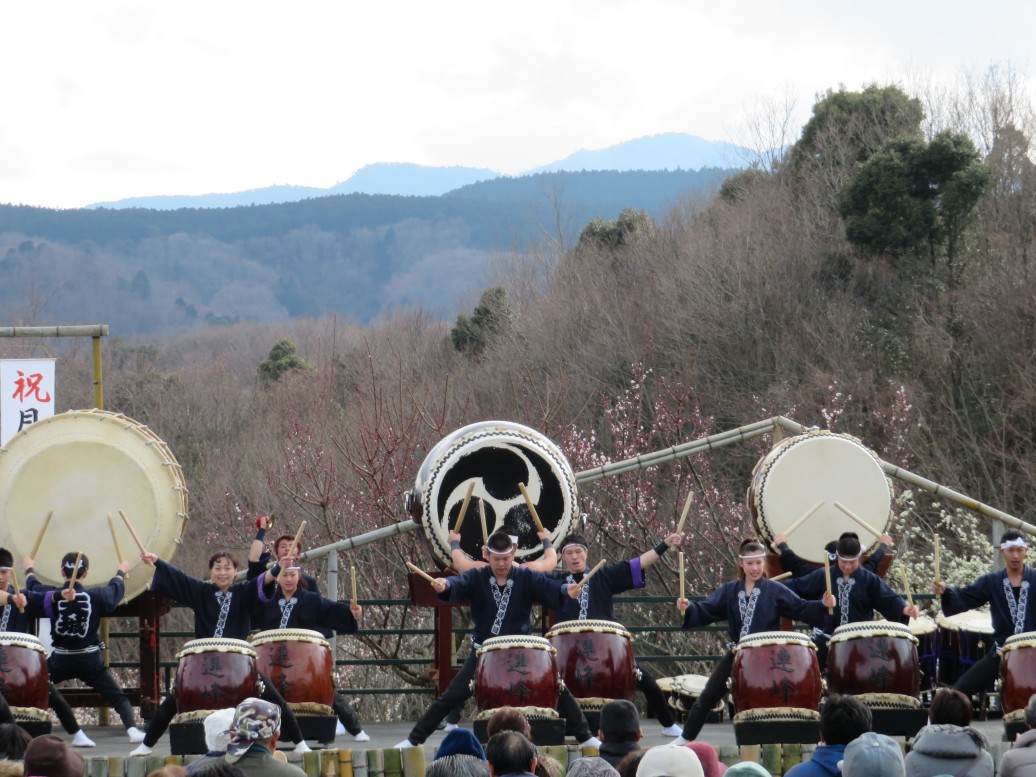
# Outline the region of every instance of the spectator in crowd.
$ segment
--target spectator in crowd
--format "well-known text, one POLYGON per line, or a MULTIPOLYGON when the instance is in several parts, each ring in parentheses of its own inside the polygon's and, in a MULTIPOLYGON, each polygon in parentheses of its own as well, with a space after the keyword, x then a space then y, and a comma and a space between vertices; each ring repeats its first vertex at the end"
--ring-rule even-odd
POLYGON ((1001 777, 1027 777, 1031 775, 1036 775, 1036 695, 1032 695, 1024 711, 1024 716, 1027 730, 1019 735, 1012 747, 1001 759, 998 772, 1001 777))
POLYGON ((246 777, 241 770, 223 760, 217 760, 209 763, 202 768, 198 772, 199 777, 246 777))
POLYGON ((22 727, 14 723, 1 723, 0 728, 0 758, 13 761, 22 761, 25 750, 32 739, 31 735, 22 727))
MULTIPOLYGON (((515 731, 522 734, 532 742, 531 725, 523 713, 514 707, 506 706, 500 708, 492 715, 487 723, 487 737, 489 738, 502 731, 515 731)), ((564 773, 564 768, 558 760, 549 755, 545 754, 538 754, 535 772, 537 777, 561 777, 564 773)))
POLYGON ((186 766, 188 774, 192 774, 216 761, 223 761, 229 744, 230 730, 235 712, 235 708, 227 708, 211 712, 202 723, 207 751, 206 755, 186 766))
POLYGON ((281 732, 281 720, 280 709, 276 704, 253 697, 246 699, 237 706, 230 730, 230 739, 225 761, 236 766, 246 777, 305 777, 305 772, 298 767, 271 758, 281 732))
POLYGON ((983 734, 970 726, 972 715, 972 705, 970 699, 960 691, 943 687, 934 695, 929 710, 929 724, 920 730, 914 738, 911 749, 905 760, 907 777, 926 777, 933 775, 949 774, 958 777, 994 777, 994 764, 992 756, 988 751, 988 743, 983 734))
POLYGON ((650 748, 641 759, 636 772, 636 777, 704 777, 704 772, 700 761, 694 751, 682 746, 663 745, 650 748))
POLYGON ((177 764, 166 764, 148 773, 147 777, 185 777, 188 773, 184 766, 177 764))
POLYGON ((599 757, 614 767, 628 754, 640 748, 639 742, 642 736, 639 714, 635 705, 627 700, 615 700, 607 703, 601 707, 598 736, 602 742, 599 748, 599 757))
POLYGON ((872 732, 866 732, 846 746, 843 760, 838 764, 843 777, 905 777, 904 756, 900 745, 888 736, 872 732))
POLYGON ((567 777, 618 777, 618 773, 613 766, 606 761, 599 757, 584 757, 575 759, 571 762, 567 773, 567 777))
POLYGON ((725 774, 727 769, 726 765, 720 762, 715 747, 705 742, 695 740, 687 743, 683 746, 692 750, 698 757, 704 773, 704 777, 720 777, 725 774))
POLYGON ((821 741, 815 749, 810 760, 794 766, 786 773, 786 777, 836 777, 841 774, 838 764, 843 757, 846 745, 872 728, 872 714, 868 708, 850 695, 833 695, 824 703, 820 713, 820 733, 821 741))
POLYGON ((491 777, 503 777, 507 775, 515 775, 519 777, 533 777, 537 759, 537 748, 527 737, 515 731, 501 731, 490 738, 485 749, 491 777))
POLYGON ((446 735, 436 751, 433 760, 426 769, 425 777, 489 777, 488 766, 483 748, 473 733, 467 729, 455 728, 446 735))
POLYGON ((772 777, 769 771, 764 768, 761 764, 753 761, 742 761, 728 767, 724 777, 772 777))
POLYGON ((637 770, 644 755, 647 753, 647 749, 639 749, 631 752, 620 761, 615 767, 621 777, 636 777, 637 770))
POLYGON ((33 739, 29 744, 24 754, 24 773, 33 777, 85 777, 85 763, 83 758, 75 751, 68 747, 62 739, 53 735, 43 735, 33 739))

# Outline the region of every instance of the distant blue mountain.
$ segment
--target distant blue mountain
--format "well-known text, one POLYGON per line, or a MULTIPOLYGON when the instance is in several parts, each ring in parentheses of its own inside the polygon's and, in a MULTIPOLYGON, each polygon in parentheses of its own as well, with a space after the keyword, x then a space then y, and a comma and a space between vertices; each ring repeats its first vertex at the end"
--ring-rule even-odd
MULTIPOLYGON (((306 199, 356 193, 375 195, 419 196, 440 196, 476 183, 500 178, 500 173, 488 169, 464 167, 430 167, 406 163, 378 163, 364 166, 346 180, 326 189, 285 185, 274 186, 235 193, 196 195, 164 195, 132 198, 93 204, 89 208, 174 210, 184 208, 223 208, 296 202, 306 199)), ((728 143, 708 140, 684 133, 666 133, 632 140, 597 151, 580 150, 562 160, 528 171, 522 175, 567 171, 664 171, 744 168, 752 155, 747 149, 728 143)))

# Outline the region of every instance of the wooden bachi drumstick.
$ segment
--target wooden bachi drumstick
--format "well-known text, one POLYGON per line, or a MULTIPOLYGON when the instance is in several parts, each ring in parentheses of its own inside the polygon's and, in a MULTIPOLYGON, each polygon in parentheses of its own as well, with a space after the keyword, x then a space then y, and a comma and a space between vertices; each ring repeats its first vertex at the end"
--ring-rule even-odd
POLYGON ((879 531, 865 521, 844 505, 842 503, 835 501, 835 506, 844 513, 876 537, 880 537, 883 532, 879 531))
POLYGON ((45 520, 40 530, 30 555, 31 558, 35 559, 37 555, 45 533, 53 516, 54 511, 50 510, 47 515, 45 520))
POLYGON ((685 593, 685 560, 683 552, 679 552, 678 556, 679 558, 679 598, 686 598, 685 593))
POLYGON ((934 536, 934 578, 936 583, 941 583, 940 566, 940 538, 937 532, 934 536))
POLYGON ((68 589, 71 590, 73 589, 76 579, 79 566, 83 554, 80 550, 77 555, 73 569, 71 575, 69 579, 68 589))
POLYGON ((307 525, 307 521, 302 521, 296 534, 289 548, 287 556, 292 557, 296 547, 299 547, 299 541, 303 532, 307 525))
POLYGON ((422 570, 411 563, 412 562, 406 561, 406 566, 413 572, 417 574, 425 579, 430 583, 434 583, 435 579, 431 576, 422 570))
MULTIPOLYGON (((824 556, 824 562, 826 586, 826 590, 827 594, 832 595, 832 586, 830 570, 830 563, 829 556, 825 551, 824 556)), ((834 607, 828 607, 829 614, 833 614, 834 607)))
POLYGON ((679 521, 676 530, 677 534, 682 533, 683 528, 691 507, 694 500, 694 493, 692 490, 688 495, 679 521))
POLYGON ((785 572, 772 578, 769 578, 771 582, 776 582, 784 580, 789 578, 792 576, 792 572, 785 572))
POLYGON ((118 510, 120 516, 129 530, 141 553, 148 553, 127 516, 122 509, 118 510))
POLYGON ((529 510, 538 531, 540 532, 544 531, 544 527, 539 517, 535 506, 526 488, 525 484, 519 482, 519 487, 524 497, 529 510))
POLYGON ((454 530, 454 532, 459 534, 466 514, 466 512, 476 483, 473 479, 467 490, 454 530))
POLYGON ((788 537, 825 504, 825 500, 820 500, 810 508, 784 532, 785 536, 788 537))
POLYGON ((590 579, 606 562, 603 558, 595 566, 590 573, 585 576, 578 584, 580 590, 590 579))
MULTIPOLYGON (((17 596, 20 594, 20 589, 17 575, 16 571, 12 566, 11 573, 11 579, 14 590, 14 595, 17 596)), ((20 606, 18 608, 20 613, 25 613, 24 607, 20 606)))
POLYGON ((350 569, 351 578, 351 582, 352 604, 355 605, 357 604, 357 593, 356 570, 355 566, 351 566, 350 569))
POLYGON ((121 565, 124 561, 124 557, 120 542, 117 536, 114 522, 112 514, 108 513, 107 518, 115 549, 119 564, 121 565))
POLYGON ((484 545, 488 540, 488 535, 486 519, 484 508, 484 503, 480 498, 479 503, 479 511, 481 522, 483 538, 484 545))
POLYGON ((901 565, 899 570, 905 593, 908 603, 911 608, 914 604, 909 584, 905 570, 901 565))

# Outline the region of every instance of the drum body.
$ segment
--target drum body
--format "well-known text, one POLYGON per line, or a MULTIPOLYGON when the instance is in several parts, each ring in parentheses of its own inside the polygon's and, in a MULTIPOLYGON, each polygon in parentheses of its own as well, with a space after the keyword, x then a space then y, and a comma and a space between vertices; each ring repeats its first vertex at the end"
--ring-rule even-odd
POLYGON ((608 700, 619 699, 632 700, 636 682, 636 672, 632 647, 632 635, 619 623, 600 620, 580 620, 565 622, 554 626, 546 635, 557 652, 557 664, 565 685, 577 700, 608 700))
POLYGON ((939 647, 938 628, 935 620, 925 614, 916 619, 911 619, 908 625, 912 634, 917 640, 917 647, 920 675, 920 691, 931 691, 936 688, 937 680, 937 667, 939 655, 939 647))
MULTIPOLYGON (((951 616, 946 616, 941 613, 936 617, 939 639, 939 656, 938 679, 940 685, 952 686, 978 661, 988 654, 993 645, 993 629, 991 615, 987 612, 980 610, 971 610, 951 616)), ((993 690, 992 684, 983 690, 989 691, 993 690)))
POLYGON ((333 701, 334 691, 332 676, 333 660, 330 645, 319 632, 301 629, 278 629, 260 632, 251 638, 251 643, 256 653, 259 671, 289 703, 316 703, 330 707, 333 701))
POLYGON ((732 696, 735 709, 739 714, 751 709, 782 708, 801 708, 817 712, 821 696, 821 677, 814 644, 806 635, 796 632, 761 632, 744 636, 736 646, 732 671, 732 696))
POLYGON ((49 684, 49 675, 46 659, 46 652, 40 640, 30 634, 6 632, 0 632, 0 691, 10 707, 30 707, 44 710, 48 708, 49 684))
POLYGON ((483 540, 478 511, 480 501, 484 508, 488 532, 501 528, 518 538, 518 562, 533 560, 542 554, 542 542, 536 535, 535 523, 518 484, 524 484, 543 524, 557 543, 568 532, 577 509, 577 491, 574 473, 562 452, 553 442, 534 429, 506 421, 486 421, 463 427, 440 441, 427 455, 420 468, 412 491, 406 494, 405 505, 408 512, 423 528, 433 554, 445 568, 452 563, 448 535, 457 522, 469 485, 475 484, 461 532, 461 548, 469 557, 481 560, 483 540))
POLYGON ((897 696, 917 698, 919 694, 920 676, 917 641, 908 626, 885 621, 871 621, 847 624, 836 629, 830 641, 827 662, 828 689, 830 693, 861 695, 893 694, 897 696))
POLYGON ((79 549, 87 551, 93 576, 104 581, 114 574, 119 561, 105 516, 114 515, 114 529, 130 566, 125 582, 126 600, 148 589, 154 570, 139 559, 134 540, 118 514, 123 510, 146 548, 166 561, 173 558, 185 531, 188 514, 187 490, 179 464, 165 443, 147 427, 123 415, 99 410, 78 410, 59 414, 31 425, 17 434, 0 451, 0 514, 19 518, 0 522, 0 546, 10 549, 16 558, 30 553, 49 513, 53 512, 35 561, 36 575, 42 582, 60 587, 60 562, 64 553, 79 549))
POLYGON ((854 437, 825 431, 815 431, 782 440, 756 464, 747 496, 748 506, 757 530, 769 543, 776 534, 783 534, 819 501, 824 503, 794 534, 789 541, 801 558, 819 564, 824 562, 826 543, 847 531, 858 533, 863 548, 873 546, 878 539, 834 505, 838 501, 874 528, 885 531, 889 523, 893 495, 891 482, 883 470, 877 456, 854 437))
POLYGON ((233 639, 215 638, 188 641, 177 655, 176 688, 177 710, 181 713, 234 707, 246 698, 259 695, 259 681, 256 654, 248 642, 233 639))
POLYGON ((560 682, 555 655, 556 651, 547 639, 529 636, 507 636, 487 639, 476 652, 477 662, 474 684, 475 699, 480 711, 492 710, 505 706, 554 710, 557 706, 560 690, 560 682))
POLYGON ((1036 632, 1027 632, 1011 636, 1005 642, 1001 651, 1001 680, 1000 691, 1002 708, 1005 715, 1025 709, 1032 695, 1036 693, 1036 632))

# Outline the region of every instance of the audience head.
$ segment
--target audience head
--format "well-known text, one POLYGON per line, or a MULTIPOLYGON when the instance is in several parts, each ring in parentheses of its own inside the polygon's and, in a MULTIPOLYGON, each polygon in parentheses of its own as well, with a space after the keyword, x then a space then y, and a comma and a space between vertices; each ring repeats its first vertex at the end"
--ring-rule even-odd
POLYGON ((638 712, 636 706, 628 700, 614 700, 603 705, 600 712, 599 735, 602 741, 613 743, 627 743, 639 741, 642 735, 638 712))
POLYGON ((728 767, 724 777, 772 777, 769 771, 757 762, 749 761, 743 761, 728 767))
POLYGON ((515 731, 522 734, 527 738, 531 739, 531 726, 524 714, 514 707, 505 706, 498 709, 489 719, 487 723, 487 738, 491 738, 497 733, 504 731, 515 731))
POLYGON ((885 735, 872 732, 867 732, 846 745, 843 758, 838 764, 843 777, 905 777, 905 763, 901 747, 896 741, 885 735))
POLYGON ((214 711, 205 718, 203 725, 205 742, 209 752, 226 752, 230 738, 230 728, 233 722, 235 712, 235 708, 226 708, 214 711))
POLYGON ((534 773, 538 777, 566 777, 565 767, 556 759, 548 754, 542 753, 538 753, 534 773))
POLYGON ((280 734, 280 708, 259 698, 251 697, 246 699, 237 706, 230 729, 229 743, 225 758, 228 763, 234 763, 254 745, 261 745, 272 751, 280 734))
POLYGON ((962 692, 948 688, 942 688, 937 691, 932 700, 929 710, 929 719, 932 724, 950 724, 965 727, 970 725, 972 717, 972 705, 970 699, 962 692))
POLYGON ((704 772, 700 761, 694 751, 684 747, 669 745, 663 745, 650 748, 641 760, 637 769, 636 777, 704 777, 704 772))
POLYGON ((237 767, 222 760, 216 760, 205 765, 194 773, 194 777, 245 777, 244 773, 237 767))
POLYGON ((617 763, 615 767, 621 777, 635 777, 641 760, 648 750, 645 749, 639 749, 630 752, 617 763))
POLYGON ((20 725, 13 723, 0 723, 0 758, 10 760, 22 760, 27 746, 32 740, 32 736, 20 725))
POLYGON ((147 777, 185 777, 188 773, 186 768, 178 764, 167 764, 148 773, 147 777))
POLYGON ((585 757, 576 759, 571 762, 567 773, 567 777, 618 777, 618 772, 608 762, 599 757, 585 757))
POLYGON ((1036 694, 1030 697, 1028 704, 1025 709, 1024 716, 1025 714, 1025 722, 1029 728, 1036 728, 1036 694))
POLYGON ((85 760, 76 752, 67 746, 63 740, 53 735, 42 735, 33 739, 26 748, 24 755, 24 766, 25 774, 35 777, 85 777, 85 760))
POLYGON ((425 772, 425 777, 490 777, 487 762, 483 759, 468 755, 452 755, 434 759, 428 765, 425 772))
POLYGON ((715 748, 707 743, 700 741, 690 741, 683 746, 690 749, 697 755, 702 767, 704 773, 704 777, 719 777, 725 773, 727 768, 726 765, 720 762, 715 748))
POLYGON ((485 757, 484 749, 472 731, 464 728, 456 728, 446 734, 434 755, 434 759, 457 755, 464 755, 476 757, 484 761, 485 757))
POLYGON ((501 775, 534 771, 538 754, 535 745, 522 734, 514 731, 501 731, 489 739, 486 748, 486 754, 491 774, 497 777, 501 775))
POLYGON ((850 695, 831 695, 822 706, 820 714, 820 732, 823 742, 828 745, 845 745, 871 729, 873 725, 872 714, 869 708, 850 695))

